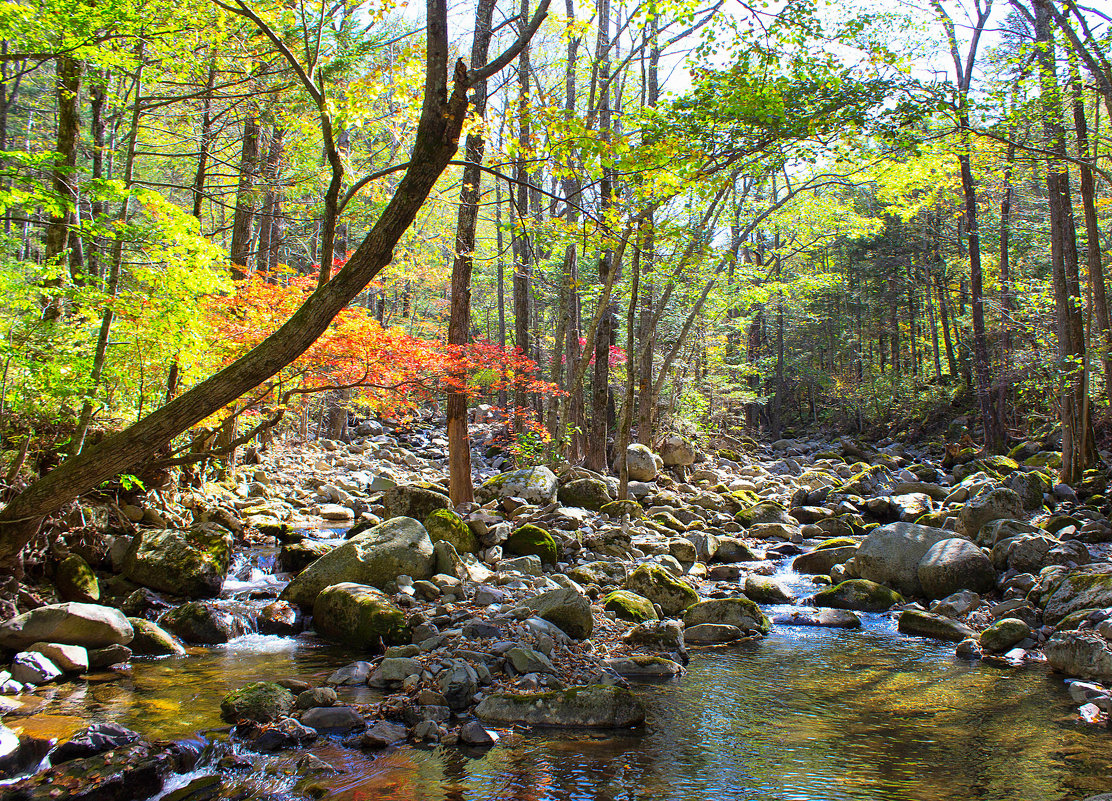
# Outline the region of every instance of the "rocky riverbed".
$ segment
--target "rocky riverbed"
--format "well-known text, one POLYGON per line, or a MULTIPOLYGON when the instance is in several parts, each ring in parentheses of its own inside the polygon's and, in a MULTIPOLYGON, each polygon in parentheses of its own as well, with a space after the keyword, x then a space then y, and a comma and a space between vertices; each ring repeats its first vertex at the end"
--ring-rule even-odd
POLYGON ((655 701, 642 682, 684 683, 692 653, 702 668, 706 654, 756 652, 786 630, 828 632, 833 639, 884 624, 889 634, 1002 671, 1053 671, 1068 679, 1077 726, 1105 727, 1112 704, 1104 683, 1112 681, 1112 533, 1099 475, 1074 488, 1054 483, 1053 455, 1027 443, 1007 458, 943 453, 845 440, 789 440, 712 454, 673 434, 654 453, 641 445, 629 450, 632 501, 618 501, 616 480, 574 467, 512 469, 482 442, 489 429, 476 424, 477 504, 453 509, 445 494, 445 444, 434 427, 402 430, 369 423, 352 443, 321 442, 272 448, 233 480, 187 492, 152 493, 140 504, 80 509, 73 522, 98 534, 59 563, 48 598, 24 597, 0 632, 11 666, 0 675, 0 761, 12 797, 148 798, 171 788, 175 798, 255 797, 275 781, 217 780, 196 765, 254 765, 267 754, 298 780, 280 783, 288 795, 320 795, 343 750, 370 757, 420 743, 472 751, 503 748, 510 732, 558 730, 577 738, 585 732, 644 731, 655 701), (308 675, 260 666, 199 715, 212 733, 218 714, 229 727, 197 743, 157 740, 174 730, 64 724, 83 704, 159 660, 171 659, 183 684, 212 650, 258 640, 332 644, 308 675))

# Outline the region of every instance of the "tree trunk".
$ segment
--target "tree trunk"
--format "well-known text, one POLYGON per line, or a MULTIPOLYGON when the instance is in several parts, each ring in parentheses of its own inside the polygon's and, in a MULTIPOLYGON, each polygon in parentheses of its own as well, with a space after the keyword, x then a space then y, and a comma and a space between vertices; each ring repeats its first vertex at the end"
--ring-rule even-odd
POLYGON ((193 203, 192 214, 201 222, 208 162, 214 137, 212 107, 212 92, 215 80, 215 58, 209 64, 206 79, 205 91, 202 97, 202 114, 199 141, 199 152, 197 166, 192 187, 192 197, 193 203))
MULTIPOLYGON (((484 156, 485 143, 480 128, 475 128, 466 136, 466 165, 463 171, 451 283, 450 315, 447 338, 449 346, 465 346, 470 340, 471 310, 471 284, 482 176, 480 169, 484 156)), ((466 390, 467 374, 464 369, 453 374, 453 384, 447 392, 446 409, 449 458, 449 494, 454 505, 473 502, 474 494, 471 472, 470 443, 468 428, 468 395, 466 390)), ((479 0, 476 12, 476 24, 471 57, 472 66, 486 66, 491 35, 491 21, 496 0, 479 0)), ((476 119, 485 118, 487 102, 485 81, 477 81, 472 94, 472 106, 476 119)))
POLYGON ((248 106, 243 126, 238 185, 229 257, 233 278, 240 279, 246 277, 250 254, 250 244, 254 215, 253 189, 258 159, 260 131, 256 107, 252 104, 248 106))
MULTIPOLYGON (((61 206, 60 211, 52 214, 47 223, 44 236, 44 257, 47 262, 58 260, 67 268, 71 279, 78 283, 82 282, 79 244, 75 230, 78 195, 78 179, 76 172, 79 138, 79 101, 82 68, 81 63, 71 56, 60 56, 56 59, 57 136, 55 149, 58 157, 51 175, 53 192, 61 206)), ((56 319, 61 316, 61 299, 57 298, 43 314, 46 319, 56 319)))

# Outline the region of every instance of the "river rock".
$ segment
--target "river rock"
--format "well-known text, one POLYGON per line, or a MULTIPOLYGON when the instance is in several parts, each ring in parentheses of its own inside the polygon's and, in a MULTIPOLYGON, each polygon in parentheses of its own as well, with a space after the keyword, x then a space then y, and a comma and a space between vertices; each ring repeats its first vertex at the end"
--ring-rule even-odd
POLYGON ((495 723, 580 728, 626 728, 640 726, 645 721, 645 709, 628 689, 606 685, 585 685, 554 692, 518 694, 502 693, 489 695, 477 707, 475 712, 480 719, 495 723))
POLYGON ((683 652, 685 645, 684 630, 679 622, 675 620, 664 620, 662 621, 648 621, 635 625, 623 636, 623 642, 630 645, 655 649, 659 650, 683 652))
POLYGON ((141 740, 140 734, 116 723, 107 722, 92 725, 74 734, 70 739, 54 748, 49 754, 52 765, 59 765, 75 759, 85 759, 141 740))
POLYGON ((280 549, 277 560, 280 568, 285 571, 295 575, 299 573, 311 564, 335 548, 334 544, 328 542, 312 540, 307 538, 295 543, 284 544, 280 549))
POLYGON ((740 628, 727 624, 703 623, 686 628, 684 632, 685 641, 695 645, 712 645, 733 642, 742 638, 746 635, 740 628))
POLYGON ((478 551, 480 546, 476 535, 463 519, 454 511, 450 509, 437 509, 426 518, 424 525, 434 546, 441 541, 451 544, 455 550, 457 554, 474 553, 478 551))
POLYGON ((537 556, 544 564, 555 564, 558 557, 558 548, 555 540, 549 532, 536 525, 527 524, 517 529, 507 540, 505 544, 508 550, 521 556, 537 556))
POLYGON ((923 592, 918 573, 919 563, 935 543, 955 537, 953 532, 910 523, 896 522, 876 529, 866 536, 852 561, 853 568, 859 577, 892 587, 904 595, 922 596, 923 592))
POLYGON ((687 671, 677 662, 662 657, 645 655, 635 655, 630 657, 611 658, 605 661, 605 666, 619 675, 626 678, 643 679, 668 679, 683 675, 687 671))
POLYGON ((695 463, 696 454, 695 444, 678 434, 669 434, 662 440, 660 448, 660 456, 664 466, 689 466, 695 463))
POLYGON ((740 597, 705 601, 696 604, 687 609, 684 615, 684 623, 686 628, 708 623, 731 625, 746 633, 755 633, 768 634, 770 622, 754 601, 744 597, 740 597))
POLYGON ((900 632, 905 634, 955 642, 959 642, 968 638, 976 637, 976 633, 968 627, 947 617, 928 612, 916 610, 906 610, 899 615, 897 627, 900 632))
POLYGON ((300 717, 300 721, 303 725, 318 730, 348 730, 366 727, 365 719, 351 706, 328 706, 326 707, 314 707, 306 710, 300 717))
POLYGON ((555 501, 558 489, 558 480, 554 473, 545 466, 536 466, 500 474, 489 479, 475 490, 476 501, 483 503, 496 499, 519 497, 530 503, 545 505, 555 501))
POLYGON ((97 603, 100 599, 100 592, 99 583, 96 575, 85 559, 76 554, 71 554, 58 565, 54 579, 59 595, 64 600, 85 603, 97 603))
POLYGON ((372 673, 373 667, 368 661, 357 661, 338 669, 329 676, 326 681, 327 685, 350 686, 366 685, 372 673))
POLYGON ((1112 607, 1112 565, 1106 564, 1086 566, 1072 570, 1064 571, 1059 579, 1051 584, 1048 593, 1044 594, 1044 619, 1047 624, 1054 625, 1071 613, 1084 609, 1098 609, 1112 607))
POLYGON ((825 588, 814 595, 810 601, 814 606, 821 607, 872 612, 883 612, 898 604, 903 603, 905 599, 898 593, 888 587, 866 579, 850 579, 833 586, 825 588))
POLYGON ((1082 677, 1104 682, 1112 681, 1112 645, 1093 630, 1081 630, 1055 633, 1043 648, 1048 664, 1052 669, 1070 676, 1082 677))
POLYGON ((385 508, 385 517, 389 519, 398 517, 411 518, 418 521, 424 521, 436 511, 440 509, 451 509, 452 504, 447 494, 440 490, 418 485, 403 485, 390 488, 383 494, 382 503, 385 508))
POLYGON ((246 722, 267 723, 289 714, 294 708, 296 699, 289 690, 273 682, 253 682, 225 696, 221 703, 222 718, 230 723, 246 722))
POLYGON ((993 520, 1020 518, 1023 514, 1023 504, 1019 496, 1012 490, 1002 486, 984 493, 966 503, 959 512, 955 532, 971 539, 975 538, 982 526, 993 520))
POLYGON ((603 600, 603 606, 604 610, 611 612, 619 619, 637 623, 659 619, 652 603, 648 599, 626 590, 615 590, 607 595, 603 600))
POLYGON ((861 627, 861 620, 855 613, 849 610, 832 608, 825 608, 821 609, 794 609, 787 613, 773 617, 773 623, 782 625, 793 626, 824 627, 852 629, 861 627))
POLYGON ((116 609, 101 605, 71 602, 43 606, 20 615, 0 625, 0 646, 12 650, 18 650, 37 642, 47 642, 78 645, 88 648, 97 648, 112 645, 129 643, 134 635, 133 628, 122 613, 116 609))
POLYGON ((756 503, 740 511, 735 514, 735 521, 746 528, 759 524, 771 524, 776 523, 788 526, 795 526, 797 521, 790 517, 782 504, 772 500, 764 500, 756 503))
POLYGON ((744 540, 734 537, 718 537, 718 548, 715 555, 716 560, 724 563, 760 561, 762 557, 756 552, 752 550, 744 540))
POLYGON ((982 649, 989 652, 1005 652, 1031 635, 1031 629, 1024 621, 1014 618, 1004 618, 996 622, 980 634, 978 641, 982 649))
POLYGON ((561 487, 558 492, 558 500, 566 506, 582 508, 595 511, 601 510, 603 506, 613 500, 606 482, 597 478, 588 477, 574 480, 561 487))
POLYGON ((133 652, 140 655, 181 655, 185 653, 185 648, 179 639, 155 623, 141 618, 128 618, 135 632, 135 636, 130 645, 133 652))
POLYGON ((493 746, 499 741, 500 737, 496 732, 489 730, 477 721, 473 720, 467 722, 460 728, 459 737, 461 743, 465 745, 480 748, 493 746))
POLYGON ((27 647, 26 651, 41 653, 62 671, 70 673, 86 673, 89 669, 89 653, 87 649, 81 646, 70 645, 55 643, 36 643, 27 647))
POLYGON ((365 749, 378 750, 405 741, 407 731, 404 724, 380 720, 371 725, 363 734, 360 740, 360 746, 365 749))
POLYGON ((941 599, 961 590, 970 590, 980 593, 991 591, 995 585, 996 573, 992 563, 979 547, 969 540, 962 538, 939 540, 930 548, 919 562, 917 574, 924 596, 933 599, 941 599))
POLYGON ((629 574, 624 583, 624 588, 647 599, 651 602, 659 605, 663 614, 670 617, 678 615, 699 601, 698 593, 689 585, 674 577, 664 568, 659 565, 649 564, 641 564, 629 574))
POLYGON ((19 652, 13 659, 9 671, 12 679, 18 683, 38 686, 49 683, 62 677, 63 671, 51 660, 43 654, 33 651, 19 652))
POLYGON ((214 524, 203 524, 189 530, 163 529, 146 529, 134 540, 123 561, 123 575, 128 579, 143 586, 177 595, 193 598, 213 597, 219 594, 227 572, 234 541, 230 531, 214 524))
POLYGON ((311 608, 317 596, 326 587, 346 582, 380 587, 404 574, 418 580, 432 577, 433 546, 425 527, 416 520, 408 517, 396 517, 357 535, 319 559, 294 578, 279 597, 304 608, 311 608))
POLYGON ((360 650, 380 648, 384 644, 401 644, 409 641, 405 614, 393 604, 389 596, 371 586, 349 582, 344 582, 328 586, 320 591, 313 605, 313 623, 316 630, 321 636, 360 650))
POLYGON ((523 602, 524 607, 537 613, 538 616, 558 627, 572 638, 582 640, 591 636, 594 627, 590 599, 573 589, 561 588, 538 595, 523 602))
POLYGON ((989 522, 982 526, 973 539, 979 545, 992 548, 998 543, 1007 539, 1026 534, 1045 534, 1043 530, 1022 520, 998 519, 989 522))
POLYGON ((663 460, 652 452, 648 447, 642 444, 632 444, 627 447, 626 460, 629 480, 648 482, 655 479, 659 470, 663 465, 663 460))
POLYGON ((247 629, 244 621, 229 610, 210 602, 194 601, 170 610, 161 616, 158 621, 159 625, 188 644, 211 645, 225 643, 246 633, 247 629))
POLYGON ((792 567, 796 572, 806 574, 828 574, 835 565, 843 564, 857 553, 858 545, 817 549, 796 557, 792 563, 792 567))
POLYGON ((336 691, 330 687, 317 687, 304 690, 297 695, 296 702, 297 708, 305 710, 306 709, 335 706, 338 698, 336 691))
POLYGON ((769 577, 755 574, 748 574, 744 580, 744 592, 746 596, 757 603, 768 604, 783 604, 793 602, 794 598, 791 592, 779 582, 769 577))

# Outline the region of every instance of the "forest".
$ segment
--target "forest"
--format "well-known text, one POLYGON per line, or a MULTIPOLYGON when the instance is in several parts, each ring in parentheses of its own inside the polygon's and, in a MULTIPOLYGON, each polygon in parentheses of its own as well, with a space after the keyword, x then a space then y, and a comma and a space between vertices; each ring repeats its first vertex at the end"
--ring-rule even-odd
MULTIPOLYGON (((836 632, 876 625, 871 613, 979 664, 1049 668, 1077 680, 1052 698, 1026 688, 1032 706, 1081 705, 1080 720, 1105 725, 1112 707, 1112 581, 1106 581, 1112 530, 1112 321, 1103 261, 1112 250, 1112 7, 1078 0, 632 0, 396 3, 391 0, 2 0, 0 17, 0 645, 16 660, 0 677, 0 717, 29 715, 1 703, 53 685, 41 656, 63 677, 165 654, 194 658, 238 736, 302 743, 295 728, 333 730, 346 709, 365 727, 362 749, 408 741, 493 746, 498 725, 600 726, 564 707, 518 714, 511 694, 597 687, 610 729, 641 725, 625 679, 687 676, 687 694, 707 688, 693 650, 805 626, 836 632), (305 635, 387 656, 366 671, 265 687, 272 670, 306 677, 302 663, 237 668, 233 687, 195 651, 248 638, 305 635), (503 649, 485 680, 470 656, 394 675, 439 635, 496 640, 499 627, 525 656, 503 649), (352 683, 398 691, 370 708, 337 705, 335 691, 352 683), (646 664, 634 645, 675 656, 674 668, 646 664), (412 717, 411 709, 450 708, 450 717, 412 717), (371 534, 362 556, 337 556, 371 534)), ((30 770, 68 743, 123 735, 39 729, 0 724, 0 772, 31 799, 59 777, 30 770)), ((1082 798, 1112 762, 1111 744, 1076 776, 1039 775, 1039 799, 1082 798)), ((975 796, 972 762, 947 786, 919 787, 906 797, 998 798, 1007 781, 975 796)), ((194 798, 255 797, 277 784, 204 785, 175 755, 194 798)), ((339 789, 299 762, 289 796, 375 791, 374 783, 339 789)), ((636 761, 661 743, 631 749, 629 799, 674 776, 636 761)), ((1039 728, 1018 752, 1042 765, 1046 748, 1073 748, 1039 728)), ((133 780, 126 738, 95 771, 133 780)), ((49 695, 45 715, 89 715, 89 703, 49 695)), ((105 727, 158 716, 108 702, 105 727)), ((852 660, 874 658, 842 643, 833 671, 852 684, 852 660)), ((861 799, 876 790, 867 764, 850 769, 861 799)), ((928 759, 966 765, 964 730, 954 751, 928 759)), ((858 689, 874 710, 902 694, 858 689)), ((987 698, 993 685, 982 671, 966 691, 987 698)), ((685 798, 736 797, 700 783, 685 798)), ((581 768, 595 787, 605 784, 593 755, 581 768)), ((690 753, 684 776, 714 771, 690 753)), ((142 762, 167 756, 142 738, 142 762)), ((879 676, 906 675, 898 654, 879 676)), ((920 687, 925 706, 953 703, 920 687)))

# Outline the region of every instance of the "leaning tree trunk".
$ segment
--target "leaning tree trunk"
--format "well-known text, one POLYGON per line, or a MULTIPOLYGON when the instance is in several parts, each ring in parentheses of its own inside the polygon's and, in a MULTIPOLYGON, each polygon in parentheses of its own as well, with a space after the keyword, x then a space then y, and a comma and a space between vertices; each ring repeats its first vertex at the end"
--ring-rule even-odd
MULTIPOLYGON (((509 62, 506 53, 481 73, 469 72, 461 62, 455 64, 453 84, 449 85, 449 48, 446 0, 427 0, 427 57, 423 105, 408 166, 389 202, 350 260, 328 284, 314 292, 294 314, 269 337, 235 362, 121 432, 106 438, 65 462, 16 495, 0 513, 0 565, 17 571, 21 549, 33 537, 44 518, 59 509, 62 504, 137 463, 175 437, 274 375, 308 349, 335 318, 391 260, 396 246, 455 153, 468 106, 466 93, 472 80, 492 74, 509 62)), ((535 32, 548 6, 543 1, 528 34, 535 32)))

